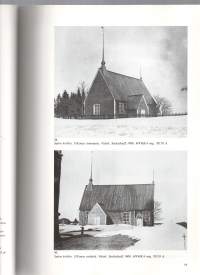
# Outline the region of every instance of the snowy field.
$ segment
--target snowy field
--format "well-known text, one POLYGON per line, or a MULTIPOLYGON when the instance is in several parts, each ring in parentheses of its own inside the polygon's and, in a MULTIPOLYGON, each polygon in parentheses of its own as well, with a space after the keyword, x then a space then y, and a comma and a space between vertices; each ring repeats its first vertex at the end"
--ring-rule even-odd
POLYGON ((55 137, 58 138, 110 138, 114 137, 129 138, 150 137, 154 138, 181 137, 185 137, 187 133, 187 116, 170 116, 168 117, 157 117, 137 118, 133 118, 111 119, 93 120, 65 119, 55 118, 55 137))
MULTIPOLYGON (((184 240, 183 236, 187 234, 187 230, 183 227, 172 222, 166 222, 166 223, 152 227, 139 227, 128 225, 123 224, 115 225, 85 226, 85 230, 90 229, 95 230, 90 232, 93 237, 107 237, 116 235, 120 234, 121 235, 128 236, 133 239, 139 240, 134 245, 127 248, 129 250, 133 249, 142 250, 184 250, 186 245, 184 245, 184 240)), ((60 230, 60 234, 61 233, 73 231, 80 231, 80 225, 66 225, 60 230)), ((86 231, 87 234, 90 231, 86 231)))

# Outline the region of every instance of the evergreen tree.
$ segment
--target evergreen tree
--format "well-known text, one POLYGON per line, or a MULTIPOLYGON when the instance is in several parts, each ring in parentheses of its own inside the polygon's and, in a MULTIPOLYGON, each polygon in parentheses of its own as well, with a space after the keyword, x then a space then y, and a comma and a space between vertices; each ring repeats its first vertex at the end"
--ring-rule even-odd
POLYGON ((57 96, 56 101, 55 99, 54 109, 55 107, 54 112, 55 110, 55 115, 56 117, 60 117, 61 115, 61 99, 60 92, 57 96))
POLYGON ((82 98, 80 88, 78 88, 76 98, 76 107, 77 115, 80 116, 82 115, 82 98))
POLYGON ((84 103, 86 95, 86 87, 85 82, 81 82, 78 88, 77 89, 76 93, 73 93, 73 92, 69 95, 65 89, 61 97, 60 92, 55 100, 54 98, 54 111, 55 117, 70 118, 80 118, 84 113, 84 103))
POLYGON ((62 112, 62 116, 63 118, 67 118, 69 114, 69 96, 66 90, 64 90, 61 101, 62 102, 61 104, 62 112))

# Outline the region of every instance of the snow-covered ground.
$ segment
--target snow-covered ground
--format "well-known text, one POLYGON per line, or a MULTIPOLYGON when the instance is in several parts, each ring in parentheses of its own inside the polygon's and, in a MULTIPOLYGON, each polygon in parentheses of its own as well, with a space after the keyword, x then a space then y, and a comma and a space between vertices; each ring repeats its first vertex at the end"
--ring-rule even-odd
POLYGON ((170 116, 166 117, 157 117, 135 118, 109 119, 95 120, 63 119, 59 118, 55 118, 55 138, 90 138, 94 137, 95 138, 124 137, 128 138, 149 137, 157 137, 161 138, 172 137, 185 137, 187 133, 187 116, 170 116))
MULTIPOLYGON (((90 225, 84 226, 85 230, 90 229, 97 229, 101 231, 93 231, 92 235, 95 237, 106 237, 120 234, 128 236, 134 239, 138 239, 139 241, 135 243, 135 245, 127 248, 128 250, 132 249, 143 250, 181 250, 185 249, 184 246, 184 234, 186 237, 187 231, 184 227, 171 222, 166 222, 166 223, 152 227, 138 227, 124 224, 114 225, 88 226, 90 225)), ((63 227, 61 232, 77 231, 81 229, 79 225, 66 225, 64 229, 63 227)))

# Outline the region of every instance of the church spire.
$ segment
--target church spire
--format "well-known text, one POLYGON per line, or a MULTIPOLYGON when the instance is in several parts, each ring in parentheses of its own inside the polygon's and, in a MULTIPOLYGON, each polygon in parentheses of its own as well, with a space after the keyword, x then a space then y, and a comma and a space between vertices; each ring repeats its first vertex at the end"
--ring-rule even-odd
POLYGON ((92 151, 91 154, 91 168, 90 181, 93 182, 92 175, 92 163, 93 165, 92 160, 93 162, 92 155, 92 151))
POLYGON ((93 185, 92 170, 93 159, 92 158, 92 151, 91 154, 91 168, 89 182, 87 186, 87 191, 92 191, 93 185))
POLYGON ((101 27, 102 31, 102 39, 103 37, 102 43, 103 41, 102 48, 102 58, 101 65, 101 69, 105 69, 105 65, 104 54, 104 27, 103 26, 101 27))

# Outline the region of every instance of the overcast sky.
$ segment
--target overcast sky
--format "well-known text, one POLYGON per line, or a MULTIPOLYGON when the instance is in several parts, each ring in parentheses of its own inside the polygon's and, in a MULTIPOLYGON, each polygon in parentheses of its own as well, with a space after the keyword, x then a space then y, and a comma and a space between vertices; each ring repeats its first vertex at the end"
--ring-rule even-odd
MULTIPOLYGON (((131 76, 139 77, 140 66, 144 82, 152 94, 164 96, 171 100, 175 109, 179 111, 185 111, 186 93, 179 90, 187 84, 187 27, 105 27, 105 56, 106 66, 109 70, 131 76)), ((76 91, 77 87, 81 81, 85 81, 89 88, 100 65, 102 56, 102 32, 100 27, 56 27, 55 36, 55 96, 60 93, 65 89, 70 93, 76 91)))
MULTIPOLYGON (((155 199, 161 202, 163 211, 162 216, 167 220, 177 220, 186 219, 186 160, 187 162, 186 152, 182 151, 101 151, 93 152, 93 184, 97 185, 110 184, 146 184, 152 182, 153 172, 153 168, 155 171, 155 199)), ((71 218, 70 219, 78 218, 78 211, 83 192, 85 187, 88 183, 90 175, 91 156, 91 152, 87 151, 63 151, 62 169, 61 176, 60 203, 60 209, 61 217, 71 218)))

